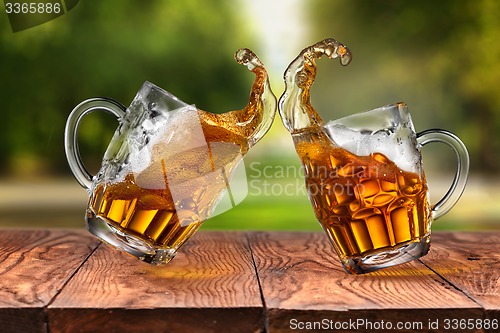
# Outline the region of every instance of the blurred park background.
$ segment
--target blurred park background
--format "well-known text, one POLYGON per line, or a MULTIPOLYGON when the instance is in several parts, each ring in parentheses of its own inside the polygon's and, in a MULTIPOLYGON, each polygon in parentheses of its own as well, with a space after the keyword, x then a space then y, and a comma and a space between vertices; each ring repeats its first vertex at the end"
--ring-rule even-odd
MULTIPOLYGON (((420 0, 416 1, 306 0, 223 0, 82 1, 68 13, 48 23, 16 33, 12 32, 4 8, 0 6, 0 92, 2 125, 0 136, 0 227, 81 227, 88 196, 72 177, 64 155, 63 135, 66 118, 73 107, 85 99, 96 96, 108 96, 128 105, 144 81, 150 81, 204 110, 219 113, 241 108, 246 104, 253 78, 253 74, 234 62, 233 55, 239 47, 248 47, 258 54, 269 72, 274 93, 279 97, 285 88, 281 77, 287 66, 303 48, 327 37, 332 37, 346 44, 353 52, 353 61, 346 68, 329 59, 318 60, 318 76, 312 91, 312 102, 324 119, 331 119, 401 101, 408 103, 417 131, 433 128, 445 128, 457 134, 467 145, 471 158, 471 176, 463 197, 451 212, 433 225, 435 230, 492 230, 500 227, 500 90, 500 20, 500 2, 493 0, 420 0)), ((254 229, 319 230, 301 179, 300 166, 289 135, 278 116, 270 132, 252 150, 245 160, 249 185, 248 197, 233 209, 206 222, 203 229, 254 229)), ((114 118, 105 114, 94 114, 83 120, 79 140, 87 169, 95 173, 117 123, 114 118)), ((448 148, 437 144, 424 148, 424 163, 434 203, 446 192, 454 173, 454 156, 448 148)))

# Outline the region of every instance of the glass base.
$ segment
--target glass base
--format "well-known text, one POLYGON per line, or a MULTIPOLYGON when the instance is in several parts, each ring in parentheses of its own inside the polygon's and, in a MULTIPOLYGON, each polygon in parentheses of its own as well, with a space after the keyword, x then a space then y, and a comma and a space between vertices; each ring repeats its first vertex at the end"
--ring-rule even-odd
POLYGON ((430 246, 430 234, 418 241, 407 243, 397 247, 387 250, 387 249, 377 253, 373 253, 365 256, 353 258, 341 258, 341 261, 345 270, 351 274, 364 274, 388 267, 408 262, 420 258, 428 253, 430 246))
POLYGON ((130 254, 147 263, 154 265, 164 265, 171 261, 176 256, 176 250, 167 248, 157 248, 143 240, 135 236, 127 234, 112 225, 104 220, 96 216, 91 211, 86 215, 87 230, 104 242, 113 246, 118 249, 130 254))

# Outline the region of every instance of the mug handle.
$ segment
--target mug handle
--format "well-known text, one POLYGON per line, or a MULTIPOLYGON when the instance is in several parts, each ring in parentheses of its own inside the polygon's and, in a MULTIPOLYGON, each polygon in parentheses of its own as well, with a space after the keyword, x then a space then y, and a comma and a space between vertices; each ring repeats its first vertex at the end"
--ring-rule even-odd
POLYGON ((89 192, 91 191, 93 177, 86 169, 81 159, 78 143, 78 129, 82 118, 93 111, 100 110, 107 112, 117 117, 119 123, 125 114, 126 108, 121 104, 113 99, 100 97, 88 99, 82 102, 75 107, 70 114, 67 120, 65 130, 65 136, 64 140, 66 157, 70 167, 76 179, 82 187, 89 192))
POLYGON ((457 169, 452 183, 449 189, 442 199, 432 206, 431 213, 432 219, 437 219, 449 212, 459 199, 464 191, 468 175, 470 162, 468 152, 464 143, 454 134, 448 131, 440 129, 430 129, 417 134, 417 141, 420 146, 423 146, 429 143, 436 142, 445 143, 453 149, 457 158, 457 169))

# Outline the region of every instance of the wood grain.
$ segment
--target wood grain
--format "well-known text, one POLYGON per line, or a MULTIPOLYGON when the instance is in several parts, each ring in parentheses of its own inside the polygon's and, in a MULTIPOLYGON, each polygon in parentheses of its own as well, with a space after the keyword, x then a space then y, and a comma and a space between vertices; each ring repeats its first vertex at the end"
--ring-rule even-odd
POLYGON ((98 246, 99 242, 84 230, 10 230, 0 232, 0 332, 46 332, 46 317, 44 309, 54 297, 59 292, 85 259, 98 246))
POLYGON ((461 233, 440 232, 432 234, 431 250, 426 257, 421 258, 422 262, 448 281, 455 287, 486 309, 487 317, 500 319, 500 255, 499 251, 500 237, 500 232, 475 232, 461 233))
MULTIPOLYGON (((267 312, 267 325, 270 332, 290 332, 291 321, 331 320, 337 322, 357 320, 396 322, 403 320, 419 321, 428 326, 429 321, 453 317, 457 318, 482 318, 483 314, 481 307, 418 261, 368 274, 353 276, 345 273, 324 234, 320 233, 256 233, 250 235, 250 245, 253 252, 267 312)), ((412 332, 416 329, 402 330, 398 332, 412 332)))
MULTIPOLYGON (((0 230, 0 332, 264 332, 293 332, 292 323, 348 324, 344 332, 374 331, 365 325, 420 323, 421 327, 394 329, 390 332, 443 331, 444 319, 500 319, 499 264, 500 232, 479 233, 447 232, 433 234, 431 250, 427 256, 413 262, 370 274, 354 276, 345 273, 324 233, 288 232, 198 232, 181 250, 177 257, 165 267, 151 266, 99 242, 85 230, 0 230), (440 324, 436 331, 428 325, 437 320, 440 324), (349 324, 354 321, 361 325, 354 329, 349 324)), ((469 332, 496 331, 477 329, 469 332)), ((318 331, 305 329, 300 332, 318 331)))
POLYGON ((246 238, 243 233, 231 232, 198 232, 185 245, 170 263, 162 267, 151 266, 105 245, 101 246, 83 266, 48 308, 49 328, 51 332, 142 332, 146 330, 152 332, 259 332, 264 328, 262 303, 259 288, 246 238))

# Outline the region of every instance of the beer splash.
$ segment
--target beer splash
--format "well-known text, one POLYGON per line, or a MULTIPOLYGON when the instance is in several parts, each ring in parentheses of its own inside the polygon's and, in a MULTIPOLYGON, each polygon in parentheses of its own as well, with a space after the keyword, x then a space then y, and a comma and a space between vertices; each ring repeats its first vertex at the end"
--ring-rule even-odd
POLYGON ((339 42, 330 38, 324 40, 304 49, 291 63, 286 70, 284 77, 286 86, 285 91, 281 97, 279 103, 279 110, 283 121, 286 128, 292 133, 308 127, 315 127, 323 125, 323 121, 316 111, 312 106, 310 102, 310 89, 315 79, 317 70, 315 59, 319 59, 324 55, 331 59, 340 58, 340 62, 343 66, 347 66, 352 60, 352 55, 349 49, 339 42))
MULTIPOLYGON (((197 108, 199 123, 181 112, 169 118, 165 133, 189 133, 200 124, 206 144, 182 151, 173 155, 168 155, 172 142, 165 147, 154 146, 151 162, 145 169, 127 174, 118 181, 110 182, 102 182, 97 185, 90 199, 90 208, 87 215, 87 223, 91 224, 96 217, 106 221, 125 235, 133 235, 138 242, 147 244, 149 255, 141 256, 142 260, 154 264, 164 264, 171 260, 180 246, 192 235, 211 214, 221 197, 222 192, 229 189, 229 179, 232 171, 251 147, 255 145, 271 127, 276 111, 276 99, 271 90, 266 69, 258 57, 250 49, 239 49, 234 59, 256 75, 247 105, 242 109, 219 114, 210 113, 197 108)), ((177 148, 184 141, 192 139, 188 136, 178 138, 174 144, 177 148)))
POLYGON ((245 66, 255 74, 255 78, 247 105, 242 109, 219 114, 209 113, 205 111, 199 110, 200 119, 208 142, 215 141, 234 142, 241 146, 242 153, 245 153, 262 138, 269 129, 274 119, 276 108, 276 98, 271 89, 266 69, 261 61, 254 52, 246 48, 241 48, 235 54, 235 58, 236 62, 245 66))
POLYGON ((368 257, 382 259, 381 252, 407 244, 418 242, 429 234, 430 227, 427 188, 424 175, 402 170, 384 154, 374 151, 365 156, 358 155, 339 146, 326 131, 322 119, 310 103, 310 89, 315 79, 317 71, 315 60, 325 56, 329 58, 339 58, 342 65, 348 65, 352 58, 349 49, 335 39, 326 39, 304 49, 285 71, 284 77, 286 88, 279 101, 279 109, 284 125, 292 135, 295 147, 303 166, 307 190, 316 216, 325 231, 348 272, 355 274, 374 270, 373 266, 362 266, 363 260, 368 257))

